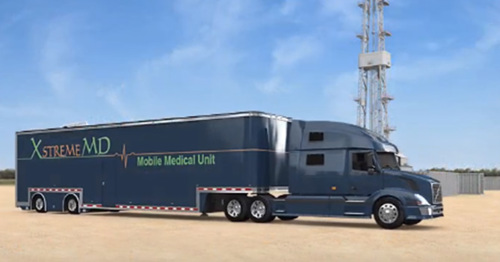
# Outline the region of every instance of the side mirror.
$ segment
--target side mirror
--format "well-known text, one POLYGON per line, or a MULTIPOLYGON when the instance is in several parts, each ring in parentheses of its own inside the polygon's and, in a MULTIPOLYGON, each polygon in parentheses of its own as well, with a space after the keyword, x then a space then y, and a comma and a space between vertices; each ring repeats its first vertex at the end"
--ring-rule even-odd
POLYGON ((368 168, 368 174, 372 175, 378 172, 377 171, 377 170, 375 166, 370 166, 372 167, 368 168))

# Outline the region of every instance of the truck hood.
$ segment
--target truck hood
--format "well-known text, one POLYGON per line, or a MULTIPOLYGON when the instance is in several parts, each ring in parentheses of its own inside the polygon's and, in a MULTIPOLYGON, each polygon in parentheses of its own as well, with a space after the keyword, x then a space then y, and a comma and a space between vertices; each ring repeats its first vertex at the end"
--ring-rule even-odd
POLYGON ((439 181, 427 175, 413 173, 411 172, 399 170, 389 169, 383 169, 383 173, 389 175, 398 176, 414 180, 423 180, 429 182, 435 183, 439 183, 439 181))
POLYGON ((429 176, 421 174, 418 174, 406 171, 394 170, 385 170, 384 168, 384 173, 391 175, 400 176, 411 179, 419 180, 423 180, 427 182, 434 183, 439 183, 439 181, 429 176))
POLYGON ((422 175, 409 172, 405 171, 384 169, 383 172, 386 176, 384 180, 386 187, 399 187, 406 188, 413 191, 418 192, 422 190, 430 190, 430 183, 439 183, 439 181, 432 178, 426 175, 422 175))

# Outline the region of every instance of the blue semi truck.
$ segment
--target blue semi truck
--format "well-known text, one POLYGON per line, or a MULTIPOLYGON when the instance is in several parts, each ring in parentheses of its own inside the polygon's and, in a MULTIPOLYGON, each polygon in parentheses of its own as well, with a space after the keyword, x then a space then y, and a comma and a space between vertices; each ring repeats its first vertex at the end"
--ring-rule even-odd
POLYGON ((350 124, 324 121, 304 121, 262 112, 238 112, 234 113, 79 126, 22 131, 16 133, 16 206, 25 210, 34 210, 38 212, 59 211, 78 214, 82 212, 136 210, 198 212, 202 213, 223 212, 229 221, 244 221, 250 219, 256 222, 269 222, 275 219, 291 220, 301 216, 321 216, 374 218, 380 227, 390 229, 397 228, 404 224, 413 225, 424 219, 444 216, 440 182, 431 178, 399 170, 396 146, 384 138, 368 130, 350 124))

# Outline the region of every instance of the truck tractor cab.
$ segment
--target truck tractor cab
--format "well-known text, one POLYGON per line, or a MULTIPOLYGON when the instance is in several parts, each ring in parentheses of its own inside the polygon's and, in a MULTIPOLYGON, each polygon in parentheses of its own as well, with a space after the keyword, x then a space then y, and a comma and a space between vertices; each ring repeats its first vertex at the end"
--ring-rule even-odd
POLYGON ((420 175, 400 170, 397 157, 398 148, 383 137, 361 127, 344 123, 320 121, 293 121, 290 127, 288 143, 289 159, 289 190, 290 194, 286 199, 286 213, 321 215, 322 210, 329 210, 325 215, 332 216, 367 217, 374 216, 377 223, 384 228, 396 228, 404 224, 411 225, 418 224, 421 220, 443 216, 441 188, 439 181, 424 175, 420 175))

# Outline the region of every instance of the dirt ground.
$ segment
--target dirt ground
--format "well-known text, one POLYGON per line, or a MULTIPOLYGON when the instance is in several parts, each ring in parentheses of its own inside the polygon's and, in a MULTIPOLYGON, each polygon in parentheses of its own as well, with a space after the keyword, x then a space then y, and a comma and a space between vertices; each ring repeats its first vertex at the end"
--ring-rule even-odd
POLYGON ((160 213, 150 212, 90 213, 78 215, 55 213, 38 214, 32 211, 22 211, 14 207, 14 186, 0 186, 0 261, 213 261, 342 261, 500 261, 500 191, 488 191, 483 195, 465 195, 444 198, 445 218, 424 221, 419 225, 410 227, 406 226, 396 230, 384 230, 378 227, 373 220, 332 218, 300 218, 294 221, 275 221, 268 224, 258 224, 250 222, 232 223, 226 220, 222 213, 202 218, 197 214, 160 213))

